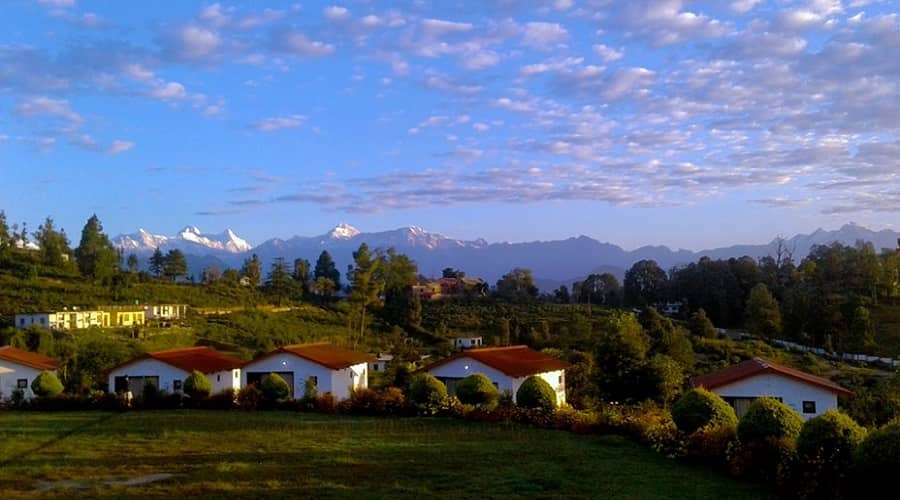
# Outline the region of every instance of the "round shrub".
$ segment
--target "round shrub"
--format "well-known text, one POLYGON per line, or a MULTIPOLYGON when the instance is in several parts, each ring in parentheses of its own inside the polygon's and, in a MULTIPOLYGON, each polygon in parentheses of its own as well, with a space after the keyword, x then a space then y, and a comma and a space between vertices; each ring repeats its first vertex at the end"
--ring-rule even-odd
POLYGON ((260 388, 263 398, 270 402, 277 402, 282 401, 287 398, 290 393, 290 388, 286 381, 279 375, 274 373, 270 373, 262 378, 260 384, 260 388))
POLYGON ((416 407, 419 412, 427 414, 434 414, 438 412, 446 406, 448 399, 446 386, 440 381, 432 375, 425 373, 419 373, 413 377, 409 387, 409 399, 416 407))
POLYGON ((517 406, 527 408, 538 408, 548 410, 553 410, 556 406, 556 394, 551 385, 541 378, 536 376, 529 376, 522 384, 516 392, 516 402, 517 406))
POLYGON ((206 376, 202 372, 194 370, 183 382, 183 392, 193 399, 203 399, 208 397, 211 393, 213 388, 212 384, 206 376))
POLYGON ((487 376, 479 373, 475 373, 468 376, 459 381, 456 387, 456 396, 462 403, 480 406, 490 406, 499 400, 499 391, 487 376))
POLYGON ((55 374, 49 371, 43 371, 31 382, 31 388, 34 394, 40 397, 50 397, 60 395, 63 391, 63 386, 55 374))
POLYGON ((756 441, 763 441, 769 438, 783 438, 794 439, 798 436, 803 424, 802 418, 791 408, 785 404, 772 398, 759 398, 751 404, 746 415, 740 421, 738 425, 738 436, 743 442, 756 441))
POLYGON ((251 384, 240 389, 238 393, 237 398, 239 408, 249 411, 253 411, 257 409, 262 398, 262 392, 255 384, 251 384))
POLYGON ((691 434, 700 429, 707 426, 737 426, 738 420, 733 408, 716 394, 703 388, 697 388, 688 392, 674 404, 671 411, 673 419, 678 429, 687 434, 691 434))
POLYGON ((861 498, 882 496, 885 492, 892 491, 896 479, 895 475, 900 469, 900 422, 895 422, 869 434, 862 442, 858 448, 855 458, 859 489, 858 493, 861 498))
POLYGON ((795 481, 798 495, 807 498, 825 498, 841 496, 841 492, 848 493, 848 474, 853 464, 853 457, 859 445, 865 436, 865 430, 850 417, 836 410, 830 410, 804 423, 797 441, 798 462, 795 481))

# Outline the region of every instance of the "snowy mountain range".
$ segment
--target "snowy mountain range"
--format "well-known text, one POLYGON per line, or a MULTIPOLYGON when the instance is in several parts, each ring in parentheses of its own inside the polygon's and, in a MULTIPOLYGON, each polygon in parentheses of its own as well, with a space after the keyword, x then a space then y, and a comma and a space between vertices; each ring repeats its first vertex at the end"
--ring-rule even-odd
MULTIPOLYGON (((112 242, 126 253, 134 253, 145 260, 157 246, 162 250, 177 248, 185 253, 191 272, 198 275, 203 268, 211 266, 238 268, 250 254, 256 253, 266 266, 279 256, 289 262, 302 257, 313 263, 323 250, 329 251, 342 272, 352 260, 352 253, 364 241, 372 248, 395 248, 416 261, 422 275, 439 276, 442 269, 448 267, 463 269, 471 276, 479 276, 491 283, 514 267, 524 267, 532 270, 542 289, 548 290, 596 272, 612 272, 621 278, 628 267, 638 260, 654 259, 665 269, 695 261, 704 256, 717 259, 746 256, 758 258, 774 254, 778 239, 762 244, 732 246, 699 251, 673 250, 665 246, 647 246, 628 251, 616 245, 584 236, 562 240, 513 243, 489 243, 483 239, 469 240, 454 239, 413 226, 387 231, 365 233, 343 222, 320 236, 295 236, 288 239, 272 238, 254 247, 229 229, 219 234, 204 234, 197 227, 189 226, 174 236, 155 235, 143 230, 114 238, 112 242)), ((815 245, 836 242, 852 244, 859 240, 872 242, 877 250, 885 248, 896 249, 900 233, 890 230, 874 231, 850 222, 836 230, 819 229, 809 234, 801 234, 782 240, 783 245, 799 262, 815 245)))

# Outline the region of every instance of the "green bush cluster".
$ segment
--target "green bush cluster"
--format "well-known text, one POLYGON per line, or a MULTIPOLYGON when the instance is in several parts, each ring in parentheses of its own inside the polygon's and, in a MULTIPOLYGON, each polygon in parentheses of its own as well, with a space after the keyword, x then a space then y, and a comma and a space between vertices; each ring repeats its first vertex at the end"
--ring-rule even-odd
POLYGON ((718 395, 703 388, 695 388, 688 392, 675 403, 672 408, 672 417, 679 430, 687 434, 691 434, 700 429, 707 426, 735 426, 739 423, 734 409, 718 395))
POLYGON ((497 388, 487 376, 479 373, 475 373, 464 378, 457 383, 456 390, 456 396, 461 403, 479 406, 491 406, 497 402, 499 397, 499 392, 497 388))
POLYGON ((555 409, 557 405, 556 394, 550 384, 540 377, 536 376, 529 376, 521 385, 516 393, 516 404, 521 407, 541 409, 547 411, 551 411, 555 409))
POLYGON ((420 414, 433 415, 438 413, 446 408, 449 400, 446 386, 440 381, 432 375, 425 373, 419 373, 414 376, 410 384, 408 395, 409 400, 416 408, 420 414))
POLYGON ((212 392, 213 388, 212 384, 205 374, 195 370, 183 381, 183 392, 193 399, 203 399, 209 397, 212 392))

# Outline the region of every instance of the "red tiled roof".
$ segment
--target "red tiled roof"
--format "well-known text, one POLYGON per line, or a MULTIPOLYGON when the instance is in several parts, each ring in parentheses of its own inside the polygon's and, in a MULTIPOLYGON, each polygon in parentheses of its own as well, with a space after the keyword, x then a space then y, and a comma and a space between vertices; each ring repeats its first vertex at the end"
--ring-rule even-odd
POLYGON ((113 369, 114 370, 145 359, 154 359, 187 372, 199 371, 206 374, 230 370, 241 367, 244 361, 228 356, 208 347, 201 346, 197 347, 165 350, 147 353, 113 369))
POLYGON ((712 373, 697 377, 691 379, 691 386, 696 387, 703 387, 710 390, 720 387, 761 374, 777 374, 826 389, 842 395, 852 395, 851 391, 827 379, 758 358, 749 360, 712 373))
POLYGON ((358 364, 372 362, 376 361, 374 357, 348 349, 336 346, 326 342, 321 343, 315 343, 285 346, 255 359, 245 364, 248 364, 281 353, 288 353, 313 362, 334 370, 343 369, 358 364))
POLYGON ((61 365, 59 361, 49 357, 10 346, 0 347, 0 359, 5 360, 25 366, 41 370, 55 370, 61 365))
POLYGON ((562 370, 570 368, 569 364, 523 345, 516 346, 476 348, 462 351, 424 368, 428 371, 458 359, 467 357, 476 360, 509 376, 517 378, 552 371, 562 370))

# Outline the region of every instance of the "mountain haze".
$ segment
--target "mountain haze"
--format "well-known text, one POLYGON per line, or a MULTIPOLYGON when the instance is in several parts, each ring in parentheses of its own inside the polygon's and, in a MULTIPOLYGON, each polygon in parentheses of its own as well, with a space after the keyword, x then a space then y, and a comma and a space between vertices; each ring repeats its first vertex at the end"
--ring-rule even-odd
MULTIPOLYGON (((372 248, 396 248, 398 252, 406 254, 418 263, 420 273, 426 276, 439 276, 443 268, 452 267, 464 270, 471 276, 479 276, 492 283, 513 267, 524 267, 532 270, 542 289, 549 290, 596 272, 611 272, 621 278, 632 263, 645 259, 655 260, 665 269, 695 261, 702 257, 717 259, 747 256, 757 259, 775 253, 778 239, 762 244, 745 244, 699 251, 673 250, 665 246, 645 246, 630 251, 583 235, 562 240, 509 243, 489 243, 483 239, 469 240, 454 239, 413 226, 387 231, 367 233, 343 223, 320 236, 295 236, 288 239, 273 238, 253 247, 229 229, 219 234, 205 234, 191 225, 172 237, 154 235, 143 230, 114 238, 113 243, 127 254, 135 253, 144 259, 158 246, 164 251, 177 248, 186 254, 191 273, 198 275, 204 266, 239 267, 250 254, 256 253, 267 267, 276 258, 283 257, 289 262, 302 257, 313 263, 324 249, 331 253, 340 271, 344 272, 352 260, 352 254, 364 241, 372 248)), ((782 240, 782 246, 798 260, 807 255, 813 246, 835 242, 853 244, 857 241, 871 241, 877 250, 896 248, 900 233, 889 230, 873 231, 852 222, 836 230, 819 229, 809 234, 800 234, 782 240)))

